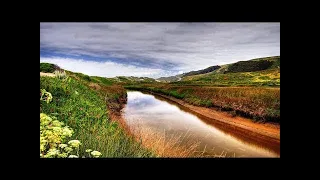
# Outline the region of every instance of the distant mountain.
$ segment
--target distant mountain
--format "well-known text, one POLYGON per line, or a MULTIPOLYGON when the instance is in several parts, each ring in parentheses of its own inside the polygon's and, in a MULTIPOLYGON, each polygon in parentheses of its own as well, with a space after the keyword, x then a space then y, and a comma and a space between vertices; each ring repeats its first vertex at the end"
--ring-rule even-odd
POLYGON ((184 72, 183 77, 188 76, 190 76, 195 75, 208 73, 220 68, 220 66, 216 65, 218 66, 211 66, 207 68, 201 70, 188 72, 189 73, 185 73, 184 72))
POLYGON ((112 78, 119 82, 156 82, 156 80, 152 78, 146 77, 142 77, 126 76, 118 76, 114 78, 112 78))
POLYGON ((208 68, 196 71, 191 71, 186 73, 180 74, 174 76, 164 77, 159 78, 156 80, 163 82, 167 82, 180 81, 183 77, 188 76, 190 76, 200 74, 208 73, 220 68, 220 66, 212 66, 208 67, 208 68))
POLYGON ((252 72, 275 68, 280 68, 280 56, 271 56, 273 57, 268 57, 253 59, 245 61, 240 61, 235 63, 227 64, 219 66, 218 65, 209 67, 201 70, 193 71, 168 77, 163 77, 156 79, 162 82, 171 82, 180 81, 187 77, 205 74, 211 73, 222 74, 230 73, 243 72, 252 72))
POLYGON ((180 81, 183 76, 183 74, 178 74, 178 75, 166 77, 162 77, 155 80, 157 80, 161 82, 169 82, 176 81, 180 81))

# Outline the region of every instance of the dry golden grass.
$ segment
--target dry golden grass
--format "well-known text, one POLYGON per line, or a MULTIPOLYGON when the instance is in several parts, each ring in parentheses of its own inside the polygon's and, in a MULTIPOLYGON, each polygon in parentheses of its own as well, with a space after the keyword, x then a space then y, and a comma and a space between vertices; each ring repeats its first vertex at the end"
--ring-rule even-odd
POLYGON ((155 131, 150 128, 146 127, 140 127, 138 128, 132 129, 134 135, 139 142, 141 142, 143 146, 155 153, 158 157, 175 158, 198 157, 197 149, 199 146, 200 142, 190 142, 192 141, 185 143, 185 141, 182 145, 182 142, 184 138, 188 134, 182 135, 176 134, 166 135, 166 131, 160 132, 155 131))
POLYGON ((200 149, 200 141, 190 140, 192 135, 189 131, 182 133, 178 133, 170 134, 164 130, 163 131, 159 131, 146 126, 142 122, 136 121, 134 126, 131 126, 130 129, 131 134, 136 138, 136 140, 142 144, 142 146, 150 150, 159 157, 170 158, 202 158, 206 157, 213 158, 211 157, 219 158, 223 158, 227 157, 227 152, 223 151, 218 154, 212 153, 214 152, 214 148, 210 150, 205 147, 200 149))

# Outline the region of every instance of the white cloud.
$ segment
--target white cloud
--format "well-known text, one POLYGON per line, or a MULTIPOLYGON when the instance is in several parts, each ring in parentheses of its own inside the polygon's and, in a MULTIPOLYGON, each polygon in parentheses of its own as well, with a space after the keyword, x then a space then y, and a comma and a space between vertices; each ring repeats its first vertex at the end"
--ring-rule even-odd
POLYGON ((160 69, 144 68, 129 65, 125 65, 112 62, 108 61, 104 62, 86 61, 82 59, 62 58, 58 57, 48 58, 42 58, 44 57, 40 58, 40 62, 46 62, 55 64, 61 67, 61 68, 75 72, 79 72, 92 76, 110 77, 121 76, 126 76, 149 77, 159 77, 163 75, 167 73, 165 71, 160 69))
POLYGON ((280 55, 280 23, 40 23, 40 49, 50 51, 50 50, 68 55, 86 55, 108 59, 112 58, 122 58, 135 59, 135 67, 146 67, 158 69, 162 69, 167 72, 189 71, 202 69, 210 66, 236 62, 237 61, 268 56, 280 55))

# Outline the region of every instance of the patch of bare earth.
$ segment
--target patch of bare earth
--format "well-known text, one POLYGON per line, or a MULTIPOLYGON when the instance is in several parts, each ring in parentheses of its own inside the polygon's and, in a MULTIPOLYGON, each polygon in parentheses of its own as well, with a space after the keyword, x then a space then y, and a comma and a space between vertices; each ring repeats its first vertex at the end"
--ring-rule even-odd
POLYGON ((40 72, 40 76, 46 76, 51 77, 55 77, 55 74, 53 73, 48 73, 40 72))
POLYGON ((90 83, 89 86, 90 87, 96 90, 100 90, 101 89, 100 85, 99 85, 95 83, 90 83))

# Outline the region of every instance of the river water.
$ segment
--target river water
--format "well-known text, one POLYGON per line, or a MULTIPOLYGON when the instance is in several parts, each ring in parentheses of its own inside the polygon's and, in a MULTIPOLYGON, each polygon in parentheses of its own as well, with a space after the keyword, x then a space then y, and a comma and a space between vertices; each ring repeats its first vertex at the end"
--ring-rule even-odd
POLYGON ((248 138, 237 135, 230 129, 222 128, 217 125, 207 123, 204 117, 200 117, 189 112, 184 108, 166 99, 137 91, 127 91, 127 103, 122 112, 122 114, 127 124, 131 128, 136 128, 147 127, 153 131, 164 132, 166 136, 173 135, 183 135, 185 142, 196 141, 200 142, 199 151, 204 151, 205 156, 225 154, 228 157, 280 157, 280 145, 269 144, 261 143, 253 138, 248 138))

